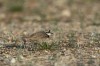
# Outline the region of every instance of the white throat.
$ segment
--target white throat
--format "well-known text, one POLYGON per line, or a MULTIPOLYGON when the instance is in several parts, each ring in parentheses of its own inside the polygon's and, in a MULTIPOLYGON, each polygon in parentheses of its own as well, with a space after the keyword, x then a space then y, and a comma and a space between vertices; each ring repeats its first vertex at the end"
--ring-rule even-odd
POLYGON ((45 33, 50 36, 52 34, 50 33, 45 33))

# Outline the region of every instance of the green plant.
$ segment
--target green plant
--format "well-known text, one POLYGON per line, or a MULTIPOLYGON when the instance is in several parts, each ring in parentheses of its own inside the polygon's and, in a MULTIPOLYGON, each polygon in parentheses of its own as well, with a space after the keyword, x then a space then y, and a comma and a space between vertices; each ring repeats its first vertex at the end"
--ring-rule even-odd
POLYGON ((10 2, 9 1, 7 5, 8 11, 13 12, 19 12, 23 11, 23 6, 24 0, 19 1, 21 0, 14 0, 10 2))
POLYGON ((59 46, 55 43, 53 42, 50 44, 46 42, 42 42, 42 44, 40 44, 40 49, 43 50, 51 50, 49 51, 54 50, 58 49, 59 46))
POLYGON ((77 47, 77 40, 75 34, 77 34, 73 31, 72 31, 70 32, 69 32, 67 36, 68 38, 68 47, 73 48, 77 47))
POLYGON ((21 12, 23 10, 23 6, 19 5, 13 5, 9 7, 9 11, 12 12, 21 12))

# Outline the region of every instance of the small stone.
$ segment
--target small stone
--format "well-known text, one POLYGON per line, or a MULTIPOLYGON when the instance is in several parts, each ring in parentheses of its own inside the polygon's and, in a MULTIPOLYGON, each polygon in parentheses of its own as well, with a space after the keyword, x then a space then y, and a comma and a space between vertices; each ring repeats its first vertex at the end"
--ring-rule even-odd
POLYGON ((11 63, 15 63, 16 61, 15 57, 14 59, 13 57, 11 60, 11 63))

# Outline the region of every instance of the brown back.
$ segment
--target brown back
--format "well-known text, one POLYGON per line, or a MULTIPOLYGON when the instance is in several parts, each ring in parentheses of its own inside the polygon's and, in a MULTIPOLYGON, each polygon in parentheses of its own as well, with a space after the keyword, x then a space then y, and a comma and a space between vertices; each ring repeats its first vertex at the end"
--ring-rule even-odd
POLYGON ((40 39, 45 38, 49 38, 49 35, 46 34, 46 32, 42 31, 34 33, 31 35, 30 34, 30 38, 34 38, 34 39, 38 38, 42 38, 40 39))

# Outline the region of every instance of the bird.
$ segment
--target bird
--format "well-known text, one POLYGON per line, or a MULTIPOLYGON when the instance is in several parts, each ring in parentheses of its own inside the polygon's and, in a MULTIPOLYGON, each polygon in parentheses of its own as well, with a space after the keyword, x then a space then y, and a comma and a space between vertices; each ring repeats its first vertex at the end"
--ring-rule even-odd
POLYGON ((49 30, 47 31, 39 31, 32 34, 31 35, 24 38, 24 42, 27 42, 28 40, 31 41, 38 41, 36 42, 46 41, 47 38, 48 40, 53 33, 49 30))

